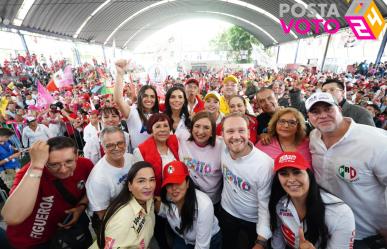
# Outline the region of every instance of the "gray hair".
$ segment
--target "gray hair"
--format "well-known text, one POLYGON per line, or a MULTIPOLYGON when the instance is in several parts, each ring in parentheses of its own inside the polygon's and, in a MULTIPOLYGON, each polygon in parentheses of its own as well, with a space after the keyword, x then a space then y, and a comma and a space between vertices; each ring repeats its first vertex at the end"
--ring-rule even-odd
POLYGON ((103 139, 105 135, 106 134, 110 134, 118 132, 122 134, 121 135, 125 138, 125 135, 121 128, 112 126, 110 126, 105 128, 101 131, 101 132, 99 136, 99 140, 103 145, 103 139))

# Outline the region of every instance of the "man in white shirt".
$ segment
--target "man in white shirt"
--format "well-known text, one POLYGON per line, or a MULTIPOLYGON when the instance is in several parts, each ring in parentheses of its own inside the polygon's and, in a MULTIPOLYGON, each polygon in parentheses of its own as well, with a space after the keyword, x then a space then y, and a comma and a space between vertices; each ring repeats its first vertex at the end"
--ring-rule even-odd
POLYGON ((89 202, 89 208, 97 215, 100 220, 102 219, 108 206, 113 198, 117 196, 124 186, 125 181, 129 170, 133 163, 132 154, 126 152, 127 145, 125 140, 124 133, 119 127, 105 127, 100 134, 100 138, 105 154, 93 168, 86 183, 86 189, 89 202))
POLYGON ((39 140, 46 141, 53 136, 50 131, 48 127, 42 124, 38 124, 35 117, 28 117, 26 118, 27 122, 27 126, 23 129, 22 136, 22 141, 23 145, 25 148, 29 148, 33 143, 39 140))
POLYGON ((222 230, 223 238, 223 249, 237 249, 240 244, 238 240, 240 230, 247 234, 248 239, 246 248, 262 249, 266 248, 267 241, 271 236, 269 221, 268 203, 269 199, 271 182, 273 175, 273 160, 264 153, 256 148, 249 140, 249 134, 248 121, 246 117, 236 113, 226 116, 223 122, 223 138, 227 148, 222 148, 221 159, 224 183, 222 194, 220 215, 219 219, 222 230))
POLYGON ((383 130, 366 125, 356 123, 350 118, 343 116, 337 103, 331 94, 319 92, 312 95, 306 102, 306 107, 311 124, 316 128, 310 133, 310 148, 315 176, 318 184, 347 203, 354 212, 356 224, 356 239, 354 245, 354 249, 383 248, 371 246, 382 242, 382 237, 387 238, 387 169, 386 165, 387 157, 387 137, 383 130))

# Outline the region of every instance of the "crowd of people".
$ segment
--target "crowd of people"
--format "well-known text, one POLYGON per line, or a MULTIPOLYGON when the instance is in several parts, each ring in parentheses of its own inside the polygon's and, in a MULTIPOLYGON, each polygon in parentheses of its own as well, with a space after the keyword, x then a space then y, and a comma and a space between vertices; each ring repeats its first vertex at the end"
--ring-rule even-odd
POLYGON ((134 80, 125 81, 129 66, 128 60, 120 59, 115 62, 114 88, 108 93, 98 91, 110 77, 106 65, 95 62, 72 69, 72 83, 62 87, 55 86, 53 79, 58 71, 67 67, 65 60, 42 64, 35 55, 4 62, 1 70, 0 151, 0 188, 9 195, 0 213, 8 227, 0 235, 1 248, 53 248, 59 234, 80 224, 84 234, 82 245, 74 248, 155 248, 235 249, 239 248, 364 249, 387 248, 387 169, 384 164, 387 159, 386 77, 383 64, 365 69, 364 62, 344 73, 274 70, 261 67, 238 70, 227 68, 205 72, 188 72, 180 78, 169 77, 163 82, 141 82, 134 80), (42 106, 38 87, 40 83, 51 93, 52 101, 42 106), (91 218, 92 230, 88 225, 91 218))

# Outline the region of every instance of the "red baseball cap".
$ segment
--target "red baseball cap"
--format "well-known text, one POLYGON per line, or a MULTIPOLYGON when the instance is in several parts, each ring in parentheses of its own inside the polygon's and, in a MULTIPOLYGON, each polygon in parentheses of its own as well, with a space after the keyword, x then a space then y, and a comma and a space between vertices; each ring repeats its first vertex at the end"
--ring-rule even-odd
POLYGON ((162 188, 168 184, 179 184, 183 183, 183 182, 189 174, 187 167, 183 162, 177 161, 173 161, 165 165, 163 172, 163 177, 162 188))
POLYGON ((192 83, 197 85, 198 87, 199 85, 199 84, 198 80, 197 80, 193 78, 190 78, 186 80, 185 85, 191 84, 192 83))
POLYGON ((276 157, 274 164, 274 172, 276 172, 281 169, 284 168, 289 167, 296 168, 302 170, 310 169, 310 165, 300 153, 296 152, 284 152, 282 153, 276 157))

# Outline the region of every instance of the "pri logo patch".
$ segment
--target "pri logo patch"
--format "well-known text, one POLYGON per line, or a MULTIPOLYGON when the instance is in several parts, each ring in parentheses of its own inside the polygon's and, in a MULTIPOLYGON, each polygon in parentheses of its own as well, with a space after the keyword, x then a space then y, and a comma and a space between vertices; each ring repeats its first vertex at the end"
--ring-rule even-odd
POLYGON ((175 170, 173 166, 171 165, 169 165, 167 170, 168 174, 172 174, 175 170))
POLYGON ((358 180, 359 178, 356 169, 350 166, 341 165, 338 169, 338 176, 342 179, 348 182, 353 182, 358 180))

